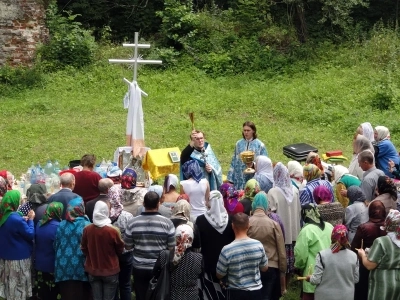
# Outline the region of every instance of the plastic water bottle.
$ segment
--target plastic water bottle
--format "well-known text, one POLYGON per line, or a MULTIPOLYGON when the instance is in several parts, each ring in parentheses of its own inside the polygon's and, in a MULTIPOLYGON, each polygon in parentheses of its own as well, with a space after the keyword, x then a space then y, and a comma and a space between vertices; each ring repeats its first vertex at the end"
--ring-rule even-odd
POLYGON ((36 168, 32 168, 31 170, 30 177, 30 183, 33 184, 37 183, 36 170, 36 168))
POLYGON ((53 172, 54 168, 53 167, 53 163, 52 165, 51 160, 48 160, 44 168, 44 173, 48 176, 50 176, 53 172))
POLYGON ((58 161, 59 160, 55 160, 53 167, 53 173, 57 174, 58 175, 61 170, 60 169, 60 165, 58 161))

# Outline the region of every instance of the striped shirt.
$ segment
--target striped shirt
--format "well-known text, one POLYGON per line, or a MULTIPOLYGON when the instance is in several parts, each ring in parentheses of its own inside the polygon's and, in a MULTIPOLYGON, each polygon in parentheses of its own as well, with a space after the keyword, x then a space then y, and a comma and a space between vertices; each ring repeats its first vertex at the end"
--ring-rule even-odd
POLYGON ((259 241, 249 238, 236 240, 231 243, 223 247, 217 265, 217 273, 223 276, 227 275, 228 285, 228 289, 237 289, 251 291, 261 289, 262 285, 260 275, 260 268, 264 267, 269 263, 263 245, 259 241))
POLYGON ((332 186, 330 182, 326 180, 320 179, 315 179, 310 181, 309 181, 304 188, 305 189, 300 190, 300 200, 301 206, 312 203, 316 204, 316 203, 313 196, 313 192, 315 188, 322 185, 328 188, 332 195, 331 203, 335 201, 334 200, 333 196, 334 194, 332 186))
POLYGON ((157 212, 143 212, 142 214, 134 218, 128 223, 125 234, 124 240, 126 248, 134 248, 133 253, 133 267, 140 269, 150 269, 152 270, 160 252, 165 249, 175 247, 175 228, 172 222, 167 218, 161 215, 157 212))

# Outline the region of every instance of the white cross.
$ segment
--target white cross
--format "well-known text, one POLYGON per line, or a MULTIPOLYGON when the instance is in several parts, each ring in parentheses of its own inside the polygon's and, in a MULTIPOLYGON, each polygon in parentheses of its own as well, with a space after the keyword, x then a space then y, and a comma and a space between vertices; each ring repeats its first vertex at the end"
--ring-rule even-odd
POLYGON ((125 78, 122 79, 128 84, 129 88, 128 94, 129 98, 127 125, 126 133, 127 141, 127 146, 132 146, 134 156, 140 155, 141 150, 144 149, 144 128, 142 104, 141 99, 141 95, 148 96, 145 92, 140 89, 137 82, 137 72, 138 64, 162 64, 162 60, 143 60, 138 55, 138 49, 146 49, 150 48, 150 44, 139 44, 138 41, 139 36, 138 32, 135 32, 134 40, 134 44, 123 44, 123 47, 130 47, 134 48, 134 57, 131 59, 109 59, 109 63, 116 63, 129 64, 133 65, 134 74, 132 82, 125 78))

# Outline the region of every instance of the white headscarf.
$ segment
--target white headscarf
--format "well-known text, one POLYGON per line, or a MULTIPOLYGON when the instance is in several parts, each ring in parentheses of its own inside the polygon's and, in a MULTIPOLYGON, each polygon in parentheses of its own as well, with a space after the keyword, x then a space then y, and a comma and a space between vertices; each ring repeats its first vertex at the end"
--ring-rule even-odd
POLYGON ((360 125, 363 131, 362 135, 369 139, 372 142, 374 142, 374 131, 372 126, 369 122, 365 122, 360 125))
POLYGON ((166 193, 168 193, 170 190, 170 186, 172 186, 176 189, 177 189, 179 182, 178 177, 176 175, 172 174, 168 174, 165 179, 164 184, 164 188, 166 193))
POLYGON ((153 185, 148 188, 148 192, 152 191, 157 193, 160 198, 162 197, 163 191, 163 187, 160 185, 153 185))
POLYGON ((390 133, 388 128, 384 126, 376 126, 375 129, 377 132, 377 138, 376 142, 379 142, 383 140, 390 139, 390 133))
POLYGON ((257 169, 255 174, 258 174, 263 175, 269 179, 272 183, 274 182, 273 173, 273 169, 272 162, 268 157, 263 155, 259 155, 255 160, 256 168, 257 169))
POLYGON ((111 221, 109 217, 109 210, 108 206, 105 202, 100 200, 96 202, 93 213, 93 224, 97 226, 98 227, 111 226, 111 221))
POLYGON ((228 214, 224 206, 224 203, 222 194, 218 191, 215 190, 210 192, 209 201, 210 210, 209 208, 204 215, 208 222, 221 234, 223 233, 228 223, 228 214))
POLYGON ((293 200, 293 187, 289 174, 288 169, 280 162, 278 162, 275 167, 273 171, 274 181, 274 187, 278 188, 281 191, 287 202, 289 205, 293 200))
POLYGON ((179 225, 176 229, 175 235, 176 243, 174 255, 173 260, 173 264, 176 265, 179 263, 185 252, 188 248, 192 247, 192 244, 194 237, 193 229, 188 225, 186 224, 181 224, 183 225, 179 225))
POLYGON ((346 174, 349 174, 349 170, 345 167, 341 165, 335 165, 334 168, 334 182, 337 184, 341 177, 346 174))
POLYGON ((303 178, 303 168, 301 164, 297 161, 289 161, 288 164, 288 169, 289 175, 290 177, 303 178))

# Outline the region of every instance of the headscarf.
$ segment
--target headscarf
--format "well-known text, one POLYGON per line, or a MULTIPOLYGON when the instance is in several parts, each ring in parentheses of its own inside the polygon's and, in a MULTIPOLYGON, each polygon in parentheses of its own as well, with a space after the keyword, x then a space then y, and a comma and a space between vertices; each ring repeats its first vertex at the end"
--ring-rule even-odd
POLYGON ((266 156, 262 155, 260 155, 255 159, 256 169, 256 173, 254 174, 266 176, 265 177, 271 182, 274 183, 273 171, 273 167, 271 159, 266 156))
MULTIPOLYGON (((17 212, 17 211, 20 201, 20 192, 16 190, 11 190, 6 193, 2 199, 2 200, 0 204, 0 227, 4 224, 12 212, 17 212)), ((22 215, 20 212, 18 213, 22 215)))
POLYGON ((172 214, 171 219, 179 219, 184 220, 189 222, 190 221, 191 207, 190 203, 186 200, 182 199, 183 200, 178 200, 175 205, 172 209, 172 214))
POLYGON ((378 179, 377 184, 377 188, 378 192, 380 195, 382 194, 389 193, 392 198, 395 202, 397 199, 397 189, 392 180, 387 176, 380 176, 378 179))
POLYGON ((52 202, 50 203, 49 203, 46 209, 45 213, 42 218, 39 222, 39 226, 41 226, 47 223, 52 220, 61 221, 62 219, 62 217, 64 206, 61 202, 52 202))
POLYGON ((377 133, 377 138, 376 142, 379 142, 388 139, 390 139, 390 133, 388 128, 384 126, 376 126, 375 129, 377 133))
POLYGON ((321 186, 318 186, 314 189, 313 194, 314 201, 318 204, 319 204, 322 202, 326 202, 331 203, 333 198, 333 195, 331 191, 325 186, 319 185, 321 186))
POLYGON ((126 168, 123 172, 121 176, 121 187, 124 189, 134 189, 136 186, 137 174, 135 170, 131 168, 126 168))
POLYGON ((239 193, 236 191, 231 183, 225 183, 220 186, 220 191, 224 201, 224 205, 229 214, 234 214, 236 208, 239 202, 239 193))
POLYGON ((180 194, 177 198, 176 202, 177 201, 182 200, 188 201, 186 202, 190 203, 190 199, 188 195, 186 194, 180 194))
POLYGON ((170 190, 171 186, 173 186, 176 190, 178 187, 179 181, 177 176, 173 174, 167 174, 169 175, 165 176, 164 185, 164 189, 167 194, 170 190))
POLYGON ((157 193, 160 199, 161 199, 163 192, 163 187, 160 185, 153 185, 148 188, 148 192, 152 191, 153 192, 157 193))
POLYGON ((310 152, 307 157, 306 162, 306 164, 313 164, 317 166, 320 170, 322 175, 324 172, 324 166, 323 168, 322 163, 320 158, 318 154, 314 152, 310 152))
POLYGON ((261 209, 267 212, 269 203, 268 202, 267 194, 265 192, 261 191, 255 196, 253 201, 252 204, 252 209, 253 213, 256 209, 261 209))
POLYGON ((221 234, 223 233, 228 223, 228 215, 227 211, 224 206, 223 199, 223 198, 220 192, 215 190, 210 192, 209 200, 209 204, 210 208, 208 209, 204 215, 207 220, 210 224, 213 227, 221 234))
POLYGON ((251 180, 248 180, 245 186, 244 193, 244 198, 246 198, 252 201, 253 201, 255 195, 259 192, 260 192, 260 187, 258 182, 254 179, 249 179, 251 180))
POLYGON ((121 204, 122 194, 123 192, 120 186, 116 185, 113 185, 108 191, 108 198, 110 202, 111 205, 110 214, 109 218, 113 221, 114 221, 118 218, 121 213, 123 209, 123 205, 121 204))
POLYGON ((7 190, 12 190, 12 183, 9 182, 7 178, 7 170, 1 170, 0 173, 0 177, 1 177, 5 180, 7 188, 7 190))
POLYGON ((300 178, 302 179, 304 175, 303 174, 303 166, 297 161, 289 161, 288 164, 288 171, 291 178, 300 178))
POLYGON ((290 178, 289 173, 285 165, 284 165, 280 162, 278 162, 275 167, 273 171, 274 181, 274 187, 278 188, 281 192, 285 198, 288 204, 290 204, 293 200, 293 186, 290 178))
POLYGON ((69 222, 74 222, 76 218, 85 216, 85 207, 83 199, 79 196, 79 197, 73 199, 68 203, 66 215, 66 220, 71 221, 69 222))
POLYGON ((174 255, 173 259, 173 263, 176 267, 179 263, 185 253, 187 249, 192 247, 192 243, 194 238, 194 234, 193 230, 190 226, 186 224, 182 224, 177 227, 175 233, 176 243, 174 255))
POLYGON ((111 226, 111 221, 109 217, 109 209, 107 204, 103 201, 97 201, 94 208, 93 213, 93 224, 98 227, 111 226))
POLYGON ((325 224, 321 217, 317 207, 314 203, 309 203, 302 207, 302 211, 301 212, 303 221, 307 224, 313 224, 317 226, 322 230, 324 230, 325 226, 325 224))
POLYGON ((347 229, 345 225, 339 224, 334 227, 332 231, 331 238, 333 244, 331 245, 331 249, 332 253, 336 253, 340 251, 341 249, 345 248, 350 249, 350 245, 348 239, 348 233, 347 229))
POLYGON ((195 160, 190 160, 186 162, 185 162, 182 167, 182 171, 186 178, 193 178, 198 184, 200 181, 203 177, 203 173, 197 161, 195 160))
POLYGON ((370 142, 374 142, 374 131, 372 126, 369 122, 365 122, 360 125, 362 129, 363 133, 361 134, 366 137, 370 142))
POLYGON ((354 151, 357 155, 358 154, 363 151, 368 150, 369 150, 373 153, 374 153, 374 149, 372 144, 370 140, 364 136, 362 135, 357 135, 357 136, 354 142, 354 151))
POLYGON ((386 230, 387 234, 390 238, 394 244, 400 248, 400 212, 397 210, 390 209, 390 210, 385 220, 384 224, 385 225, 381 227, 382 230, 386 230))
POLYGON ((0 175, 0 197, 4 196, 8 189, 6 180, 2 177, 0 175))
POLYGON ((335 165, 334 168, 334 182, 337 184, 344 174, 349 174, 349 169, 341 165, 335 165))
POLYGON ((307 181, 308 182, 315 179, 320 179, 321 177, 321 170, 316 165, 312 164, 306 164, 303 168, 303 173, 304 177, 307 181))
POLYGON ((36 204, 41 204, 47 202, 47 199, 45 195, 47 192, 46 186, 43 184, 32 184, 27 190, 26 194, 28 202, 36 204))
POLYGON ((383 203, 379 200, 375 200, 370 203, 368 208, 369 220, 373 222, 384 222, 384 221, 386 217, 386 209, 383 203))
POLYGON ((350 205, 354 203, 355 202, 362 202, 366 201, 366 197, 364 193, 360 187, 358 186, 350 186, 347 190, 347 196, 349 200, 349 203, 350 205))

